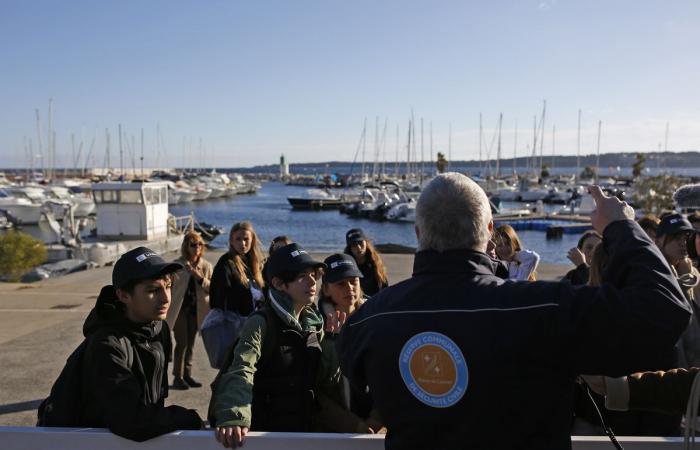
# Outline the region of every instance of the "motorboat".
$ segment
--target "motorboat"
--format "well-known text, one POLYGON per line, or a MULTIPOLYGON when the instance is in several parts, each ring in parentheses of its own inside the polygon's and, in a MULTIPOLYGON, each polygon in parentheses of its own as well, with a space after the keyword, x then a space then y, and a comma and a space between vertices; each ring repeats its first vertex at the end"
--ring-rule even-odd
POLYGON ((287 197, 287 199, 293 209, 338 209, 342 205, 342 201, 340 198, 326 190, 318 189, 309 189, 299 196, 287 197))
POLYGON ((0 189, 0 208, 7 211, 16 218, 18 224, 37 224, 41 217, 42 203, 35 203, 30 199, 26 197, 20 197, 5 189, 0 189))
POLYGON ((61 186, 51 186, 46 190, 48 199, 71 203, 74 207, 73 213, 75 217, 86 217, 95 212, 95 204, 91 195, 84 195, 80 193, 76 193, 67 187, 61 186))

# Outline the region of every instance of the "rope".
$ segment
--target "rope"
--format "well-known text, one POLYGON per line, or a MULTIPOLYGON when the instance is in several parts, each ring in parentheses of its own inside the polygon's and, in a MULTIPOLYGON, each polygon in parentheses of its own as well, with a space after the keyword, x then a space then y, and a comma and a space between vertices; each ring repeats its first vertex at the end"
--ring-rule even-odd
POLYGON ((598 406, 593 397, 590 389, 588 385, 584 385, 586 390, 586 392, 596 411, 601 422, 601 424, 606 434, 609 438, 617 450, 624 450, 620 443, 617 440, 611 428, 607 425, 601 412, 598 406))

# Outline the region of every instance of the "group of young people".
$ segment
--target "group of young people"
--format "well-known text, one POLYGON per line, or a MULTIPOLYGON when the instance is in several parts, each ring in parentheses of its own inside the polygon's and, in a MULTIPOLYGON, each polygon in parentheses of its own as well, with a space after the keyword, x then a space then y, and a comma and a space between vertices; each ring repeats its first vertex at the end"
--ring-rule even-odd
POLYGON ((205 242, 194 230, 184 234, 179 257, 171 263, 144 246, 123 254, 114 266, 112 285, 104 287, 84 326, 86 351, 76 351, 85 385, 79 392, 78 408, 69 419, 61 410, 61 376, 39 412, 39 425, 55 425, 105 427, 122 436, 139 441, 178 429, 202 429, 205 423, 195 410, 163 405, 169 389, 184 390, 203 386, 192 375, 194 342, 205 318, 212 308, 232 311, 247 319, 236 341, 231 342, 229 364, 221 370, 207 418, 224 447, 240 446, 248 430, 371 433, 382 431, 382 423, 367 391, 350 386, 341 373, 334 343, 339 328, 368 298, 388 286, 387 272, 376 248, 360 228, 347 231, 345 249, 320 262, 287 236, 277 236, 270 244, 268 257, 264 258, 254 226, 246 221, 231 226, 228 249, 213 266, 204 258, 205 242), (168 362, 173 361, 173 383, 168 385, 168 362), (172 328, 175 337, 174 352, 170 337, 172 328))

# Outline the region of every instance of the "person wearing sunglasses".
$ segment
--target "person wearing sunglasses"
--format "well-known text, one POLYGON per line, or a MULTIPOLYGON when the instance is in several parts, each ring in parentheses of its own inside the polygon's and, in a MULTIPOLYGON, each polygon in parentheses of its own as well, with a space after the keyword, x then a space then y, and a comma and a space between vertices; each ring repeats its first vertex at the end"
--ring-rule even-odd
POLYGON ((174 280, 172 291, 172 304, 166 320, 173 329, 175 338, 173 374, 174 378, 172 388, 179 390, 201 387, 203 385, 192 377, 192 357, 196 335, 206 315, 209 311, 209 288, 213 270, 212 265, 203 257, 205 248, 204 241, 196 231, 189 231, 184 237, 180 250, 181 256, 175 260, 186 268, 174 280))

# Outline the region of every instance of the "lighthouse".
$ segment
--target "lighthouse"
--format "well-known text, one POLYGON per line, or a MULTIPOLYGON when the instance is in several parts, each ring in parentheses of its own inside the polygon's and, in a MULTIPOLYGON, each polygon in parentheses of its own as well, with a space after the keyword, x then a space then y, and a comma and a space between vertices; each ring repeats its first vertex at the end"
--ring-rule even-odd
POLYGON ((280 158, 280 178, 283 179, 287 178, 289 175, 289 167, 285 159, 285 157, 283 153, 280 158))

